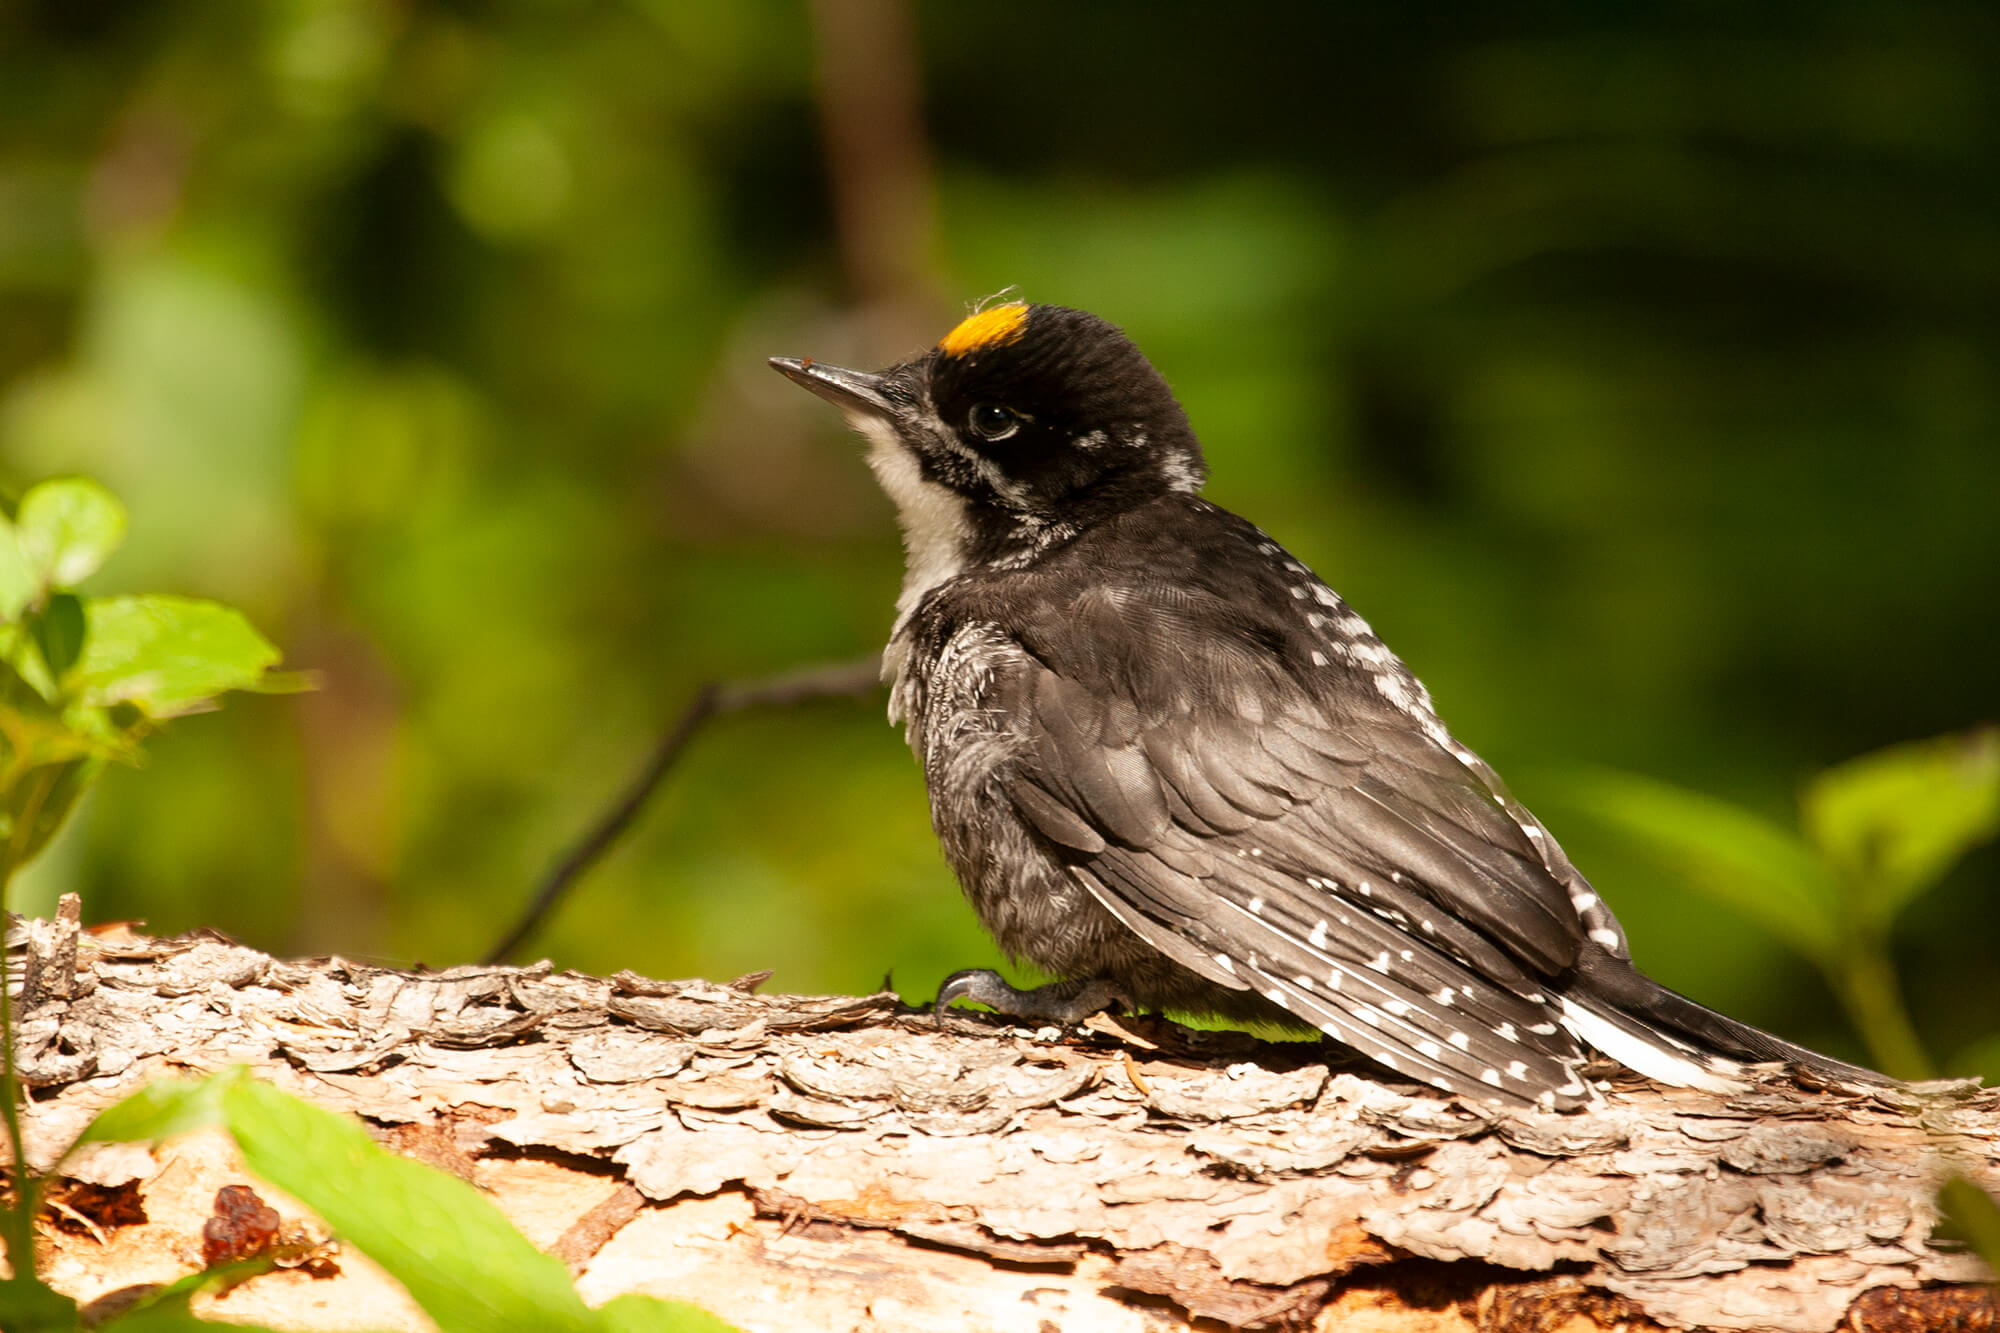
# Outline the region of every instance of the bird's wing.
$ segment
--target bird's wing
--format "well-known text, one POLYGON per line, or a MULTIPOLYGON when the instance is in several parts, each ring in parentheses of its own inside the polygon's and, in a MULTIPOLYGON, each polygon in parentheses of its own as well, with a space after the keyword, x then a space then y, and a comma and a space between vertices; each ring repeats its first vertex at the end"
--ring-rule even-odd
POLYGON ((1294 1015, 1393 1067, 1442 1086, 1533 1098, 1552 1088, 1564 1104, 1584 1093, 1570 1071, 1578 1052, 1543 984, 1576 963, 1586 930, 1564 885, 1477 763, 1462 759, 1442 730, 1401 704, 1365 672, 1286 643, 1254 609, 1205 607, 1184 586, 1090 588, 1063 603, 1060 634, 1024 627, 1025 673, 1012 689, 1024 747, 1002 776, 1004 793, 1104 906, 1149 943, 1214 982, 1258 991, 1294 1015))

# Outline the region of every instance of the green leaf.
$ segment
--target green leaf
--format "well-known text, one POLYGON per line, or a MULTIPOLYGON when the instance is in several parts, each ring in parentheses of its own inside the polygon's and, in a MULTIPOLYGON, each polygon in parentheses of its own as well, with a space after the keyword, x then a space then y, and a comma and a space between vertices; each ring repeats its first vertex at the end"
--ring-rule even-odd
POLYGON ((79 1327, 76 1303, 31 1276, 0 1279, 0 1328, 12 1333, 66 1333, 79 1327))
POLYGON ((221 692, 260 688, 266 670, 281 656, 236 610, 205 600, 155 595, 92 599, 85 604, 88 628, 82 657, 74 670, 71 686, 84 702, 98 706, 128 700, 156 719, 199 710, 221 692))
POLYGON ((248 1077, 243 1069, 235 1069, 205 1080, 160 1079, 149 1083, 98 1113, 70 1147, 68 1153, 93 1142, 154 1142, 222 1122, 222 1095, 248 1077))
POLYGON ((195 1291, 207 1286, 208 1273, 196 1273, 94 1327, 119 1333, 219 1333, 223 1330, 247 1330, 251 1333, 279 1333, 264 1325, 224 1324, 200 1319, 190 1309, 190 1300, 195 1291), (190 1280, 199 1283, 191 1290, 186 1288, 190 1280))
POLYGON ((690 1304, 633 1294, 613 1298, 597 1308, 596 1312, 606 1333, 740 1333, 736 1328, 710 1313, 690 1304))
POLYGON ((332 1228, 397 1279, 445 1333, 513 1333, 518 1329, 590 1331, 601 1326, 577 1295, 563 1264, 536 1249, 475 1189, 461 1180, 379 1149, 356 1120, 322 1110, 260 1083, 244 1082, 225 1091, 225 1119, 252 1171, 313 1208, 332 1228))
POLYGON ((283 1333, 270 1326, 232 1322, 222 1323, 200 1319, 189 1309, 187 1299, 183 1298, 140 1306, 95 1326, 99 1329, 113 1330, 117 1333, 283 1333))
POLYGON ((14 517, 19 547, 38 583, 45 588, 70 589, 97 570, 124 539, 127 522, 125 509, 118 499, 102 485, 85 478, 63 478, 42 482, 27 491, 14 517))
POLYGON ((64 716, 34 705, 32 698, 21 705, 0 704, 0 731, 12 752, 9 758, 23 768, 66 762, 103 753, 106 747, 99 737, 72 725, 64 716))
POLYGON ((152 1290, 133 1305, 133 1309, 173 1306, 184 1308, 197 1295, 225 1290, 246 1280, 276 1270, 277 1262, 271 1255, 261 1255, 250 1259, 229 1261, 190 1272, 170 1283, 152 1290))
POLYGON ((2000 1032, 1994 1032, 1975 1039, 1969 1044, 1959 1049, 1948 1062, 1946 1072, 1953 1077, 1976 1077, 1991 1087, 2000 1083, 2000 1032))
POLYGON ((59 704, 59 694, 56 683, 48 672, 29 616, 26 620, 0 626, 0 665, 4 665, 6 674, 0 697, 16 700, 38 699, 52 708, 59 704))
POLYGON ((40 615, 33 618, 33 633, 50 676, 58 680, 79 659, 85 638, 86 624, 82 601, 74 594, 60 593, 51 597, 40 615))
POLYGON ((1839 891, 1831 876, 1796 836, 1750 811, 1706 795, 1634 775, 1598 770, 1565 794, 1574 804, 1644 844, 1699 892, 1754 919, 1802 953, 1826 967, 1836 956, 1839 891))
POLYGON ((0 516, 0 624, 12 624, 35 598, 39 591, 34 571, 25 554, 21 550, 15 525, 4 516, 0 516))
POLYGON ((2000 1201, 1964 1176, 1954 1176, 1941 1188, 1938 1198, 1945 1224, 1941 1229, 1949 1238, 1961 1240, 1984 1260, 1990 1268, 2000 1269, 2000 1201))
POLYGON ((41 767, 33 771, 6 793, 5 805, 0 807, 0 826, 4 826, 7 844, 0 856, 11 860, 7 872, 16 871, 39 854, 54 837, 103 767, 103 760, 94 757, 68 761, 59 765, 41 767), (25 835, 16 834, 23 821, 28 825, 25 835))
POLYGON ((272 1270, 275 1265, 269 1258, 225 1264, 193 1272, 147 1295, 126 1311, 96 1326, 124 1333, 194 1333, 199 1330, 222 1331, 248 1330, 252 1333, 279 1333, 265 1326, 207 1321, 194 1316, 190 1307, 193 1297, 210 1292, 223 1292, 240 1282, 272 1270))
POLYGON ((1855 895, 1856 907, 1877 925, 1886 924, 1910 901, 1941 879, 1964 854, 2000 833, 2000 729, 1989 728, 1894 746, 1844 763, 1817 776, 1802 794, 1802 820, 1807 835, 1824 860, 1837 869, 1855 895))

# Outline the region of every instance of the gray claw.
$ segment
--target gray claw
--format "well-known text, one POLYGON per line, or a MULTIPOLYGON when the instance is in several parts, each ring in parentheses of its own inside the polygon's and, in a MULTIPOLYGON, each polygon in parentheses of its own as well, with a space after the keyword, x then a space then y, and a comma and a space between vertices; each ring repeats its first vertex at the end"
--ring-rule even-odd
POLYGON ((1064 1024, 1075 1024, 1114 1005, 1131 1009, 1130 1000, 1114 982, 1101 978, 1055 982, 1029 990, 1016 989, 992 969, 966 969, 950 975, 942 985, 932 1008, 940 1019, 951 1004, 961 999, 981 1004, 1006 1017, 1064 1024))

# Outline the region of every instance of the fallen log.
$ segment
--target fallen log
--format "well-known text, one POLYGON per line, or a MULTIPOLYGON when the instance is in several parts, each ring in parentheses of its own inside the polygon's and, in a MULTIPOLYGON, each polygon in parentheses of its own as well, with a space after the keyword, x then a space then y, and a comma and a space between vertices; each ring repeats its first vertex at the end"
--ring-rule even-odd
MULTIPOLYGON (((170 939, 76 932, 73 923, 29 921, 9 930, 28 1157, 46 1168, 98 1110, 152 1078, 242 1065, 297 1096, 363 1116, 386 1144, 477 1182, 532 1240, 569 1262, 590 1302, 633 1290, 698 1302, 746 1330, 1138 1330, 1177 1326, 1578 1333, 1593 1329, 1858 1330, 1992 1328, 1996 1303, 1979 1260, 1934 1241, 1937 1187, 1952 1172, 2000 1190, 2000 1095, 1965 1084, 1810 1089, 1775 1080, 1733 1098, 1659 1087, 1603 1067, 1598 1106, 1566 1116, 1471 1105, 1345 1062, 1336 1047, 1191 1031, 1160 1019, 1098 1020, 1080 1031, 1030 1030, 976 1015, 936 1021, 884 994, 854 998, 758 995, 755 977, 728 985, 493 966, 404 971, 330 958, 279 960, 206 931, 170 939)), ((219 1135, 157 1145, 102 1145, 72 1157, 41 1231, 46 1279, 80 1301, 196 1268, 217 1189, 250 1181, 219 1135)), ((216 1303, 213 1315, 300 1328, 429 1327, 393 1283, 350 1254, 334 1263, 257 1277, 216 1303)), ((303 1220, 280 1195, 286 1226, 303 1220)))

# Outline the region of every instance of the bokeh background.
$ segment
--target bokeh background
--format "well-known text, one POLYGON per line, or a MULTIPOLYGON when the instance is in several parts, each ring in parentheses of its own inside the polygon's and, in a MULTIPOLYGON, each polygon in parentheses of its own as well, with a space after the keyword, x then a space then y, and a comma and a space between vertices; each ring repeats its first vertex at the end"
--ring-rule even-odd
MULTIPOLYGON (((1337 585, 1427 680, 1456 731, 1504 771, 1621 912, 1650 971, 1713 1004, 1835 1052, 1859 1051, 1818 977, 1749 919, 1695 897, 1618 836, 1564 810, 1564 792, 1593 764, 1655 775, 1791 821, 1798 783, 1834 760, 1995 717, 2000 656, 2000 13, 1987 4, 1296 6, 744 0, 401 0, 10 0, 0 24, 0 487, 85 471, 131 505, 132 539, 92 587, 192 593, 239 603, 323 688, 174 724, 140 770, 114 771, 23 890, 30 910, 78 887, 90 916, 220 928, 265 948, 447 965, 483 955, 546 868, 630 777, 700 679, 757 676, 879 649, 901 570, 892 516, 831 413, 763 368, 772 353, 882 365, 933 341, 974 300, 1007 286, 1124 324, 1175 384, 1211 452, 1214 498, 1255 518, 1337 585)), ((725 720, 703 735, 633 834, 581 885, 533 950, 567 966, 721 978, 768 967, 782 989, 929 993, 946 971, 995 961, 934 848, 915 765, 875 698, 725 720)), ((2000 856, 1986 848, 1912 912, 1895 944, 1919 1027, 1948 1065, 2000 1072, 2000 856)))

